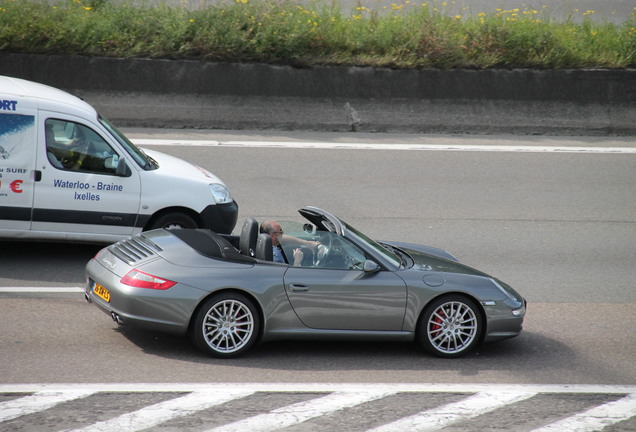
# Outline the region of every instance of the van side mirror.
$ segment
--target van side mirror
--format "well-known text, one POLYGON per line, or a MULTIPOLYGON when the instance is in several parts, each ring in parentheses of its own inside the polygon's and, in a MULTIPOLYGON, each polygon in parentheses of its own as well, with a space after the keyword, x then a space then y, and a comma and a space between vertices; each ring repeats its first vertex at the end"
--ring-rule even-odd
POLYGON ((374 261, 368 259, 364 261, 363 267, 363 271, 366 273, 372 273, 377 272, 380 270, 380 266, 374 261))
POLYGON ((116 170, 115 173, 117 176, 126 177, 130 176, 131 173, 125 162, 124 158, 120 158, 117 164, 116 170))

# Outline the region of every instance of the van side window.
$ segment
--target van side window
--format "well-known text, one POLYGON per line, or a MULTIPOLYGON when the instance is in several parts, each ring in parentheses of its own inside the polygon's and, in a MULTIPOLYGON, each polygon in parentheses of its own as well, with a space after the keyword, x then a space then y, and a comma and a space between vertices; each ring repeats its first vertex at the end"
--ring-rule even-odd
POLYGON ((88 127, 78 123, 56 119, 47 119, 45 123, 45 131, 47 154, 48 159, 53 166, 59 169, 114 175, 119 161, 119 156, 101 136, 88 127))

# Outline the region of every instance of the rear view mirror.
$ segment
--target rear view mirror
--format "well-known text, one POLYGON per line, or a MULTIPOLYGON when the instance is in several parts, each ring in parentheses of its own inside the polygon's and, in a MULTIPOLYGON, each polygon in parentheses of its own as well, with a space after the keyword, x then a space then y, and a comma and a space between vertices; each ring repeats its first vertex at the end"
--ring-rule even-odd
POLYGON ((108 170, 116 170, 118 164, 117 161, 117 156, 115 155, 110 157, 109 157, 104 160, 104 167, 108 170))

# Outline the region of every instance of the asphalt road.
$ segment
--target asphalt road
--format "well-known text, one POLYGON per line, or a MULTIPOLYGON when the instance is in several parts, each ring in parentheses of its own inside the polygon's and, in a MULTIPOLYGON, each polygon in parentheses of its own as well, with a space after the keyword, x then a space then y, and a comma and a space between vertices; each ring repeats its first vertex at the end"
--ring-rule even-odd
MULTIPOLYGON (((424 243, 450 250, 466 263, 502 278, 520 291, 530 302, 524 333, 515 339, 484 347, 469 357, 450 361, 428 357, 411 344, 321 343, 280 342, 263 345, 245 358, 225 362, 203 356, 185 339, 115 326, 109 317, 83 301, 81 293, 0 293, 0 362, 2 383, 137 382, 378 382, 636 384, 636 339, 635 247, 636 241, 636 154, 473 151, 335 150, 279 147, 201 146, 157 146, 152 148, 193 161, 219 175, 228 185, 240 205, 240 221, 249 216, 285 219, 296 218, 296 209, 307 204, 325 207, 374 237, 424 243)), ((4 242, 0 243, 0 287, 80 287, 84 284, 83 266, 100 248, 86 245, 4 242)), ((233 134, 130 130, 131 138, 159 138, 184 137, 200 139, 294 142, 364 142, 462 144, 605 148, 634 146, 634 139, 572 139, 485 137, 444 137, 276 134, 241 136, 233 134)))

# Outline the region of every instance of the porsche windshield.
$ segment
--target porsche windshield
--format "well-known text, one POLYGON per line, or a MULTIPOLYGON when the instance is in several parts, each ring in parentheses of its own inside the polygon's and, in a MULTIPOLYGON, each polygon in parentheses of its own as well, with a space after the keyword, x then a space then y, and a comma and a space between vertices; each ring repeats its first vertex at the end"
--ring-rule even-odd
POLYGON ((398 256, 381 245, 368 237, 351 226, 345 222, 343 222, 346 227, 348 232, 350 236, 354 238, 359 242, 366 244, 369 248, 373 249, 379 253, 388 261, 398 269, 401 265, 402 260, 398 256))

